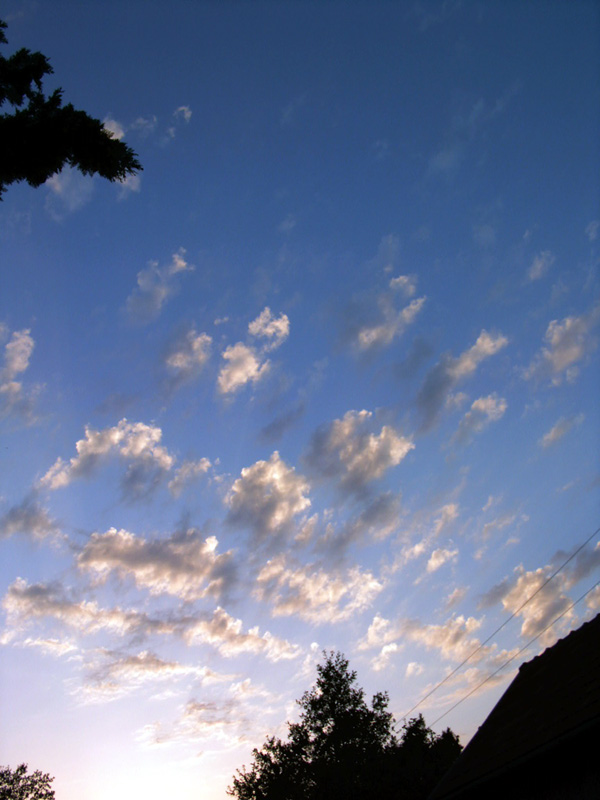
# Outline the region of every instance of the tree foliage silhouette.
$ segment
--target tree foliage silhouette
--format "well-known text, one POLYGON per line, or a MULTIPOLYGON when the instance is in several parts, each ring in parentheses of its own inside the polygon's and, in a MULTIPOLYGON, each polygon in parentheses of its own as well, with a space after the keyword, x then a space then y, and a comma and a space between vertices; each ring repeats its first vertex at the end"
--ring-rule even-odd
POLYGON ((438 737, 426 726, 421 715, 406 724, 400 742, 394 732, 394 717, 389 711, 387 692, 374 695, 370 706, 366 703, 363 690, 356 686, 356 672, 349 669, 349 663, 342 653, 325 654, 325 662, 317 666, 317 680, 314 688, 306 692, 298 702, 302 710, 299 723, 288 723, 288 741, 269 736, 261 749, 254 749, 252 767, 238 770, 227 793, 240 800, 328 800, 333 797, 345 800, 370 800, 391 793, 398 798, 424 799, 461 750, 458 739, 449 729, 438 737))
MULTIPOLYGON (((22 48, 8 58, 0 56, 0 108, 6 104, 11 107, 11 111, 0 114, 0 198, 7 187, 15 182, 26 180, 31 186, 38 187, 66 165, 74 167, 86 175, 98 174, 111 181, 120 181, 142 169, 134 151, 123 142, 111 136, 100 121, 75 108, 72 104, 62 105, 62 89, 57 89, 46 97, 42 90, 43 77, 54 72, 48 60, 42 53, 22 48)), ((6 44, 6 23, 0 20, 0 44, 6 44)))
POLYGON ((38 770, 32 773, 27 773, 27 764, 21 764, 14 771, 7 767, 0 767, 0 800, 54 800, 55 796, 54 790, 50 787, 53 777, 38 770))

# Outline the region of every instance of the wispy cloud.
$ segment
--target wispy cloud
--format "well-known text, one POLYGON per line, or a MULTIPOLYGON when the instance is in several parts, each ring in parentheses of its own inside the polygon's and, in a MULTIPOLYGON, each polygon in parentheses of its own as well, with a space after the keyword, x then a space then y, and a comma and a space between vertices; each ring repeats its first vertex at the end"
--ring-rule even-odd
MULTIPOLYGON (((33 398, 36 390, 25 391, 22 382, 16 379, 28 369, 35 344, 29 328, 12 332, 9 342, 4 346, 4 363, 0 370, 0 417, 17 416, 28 422, 33 422, 33 398)), ((6 338, 8 331, 5 325, 0 324, 0 341, 6 338)))
POLYGON ((307 465, 319 477, 334 480, 342 492, 347 493, 362 494, 369 484, 381 477, 389 469, 398 465, 414 447, 413 442, 388 425, 384 425, 378 434, 371 431, 373 412, 364 411, 348 411, 344 417, 318 429, 313 436, 304 458, 307 465))
POLYGON ((162 431, 159 427, 140 422, 132 423, 123 418, 116 426, 97 431, 89 426, 85 428, 85 438, 77 441, 76 446, 77 455, 66 462, 59 457, 55 463, 40 480, 40 487, 55 490, 69 485, 73 480, 92 475, 101 462, 116 453, 129 464, 122 481, 123 496, 133 499, 138 499, 154 489, 165 473, 171 469, 175 459, 161 443, 162 431))
POLYGON ((427 431, 435 424, 448 396, 458 383, 468 378, 474 373, 481 362, 497 353, 508 344, 508 339, 501 334, 491 334, 483 329, 474 345, 457 357, 446 355, 429 371, 425 378, 417 398, 417 404, 422 416, 421 431, 427 431))
POLYGON ((166 302, 177 291, 177 276, 185 272, 193 271, 194 267, 185 260, 185 248, 180 248, 172 257, 169 264, 161 268, 157 261, 150 261, 145 269, 138 272, 137 277, 137 285, 127 299, 126 304, 126 310, 131 320, 141 324, 146 324, 157 318, 166 302))
POLYGON ((543 448, 547 448, 555 444, 561 439, 574 427, 583 423, 585 418, 583 414, 579 414, 569 418, 560 418, 550 430, 539 440, 538 444, 543 448))
POLYGON ((569 316, 560 321, 552 320, 547 327, 544 345, 523 373, 525 378, 551 382, 555 386, 560 385, 565 379, 569 382, 575 381, 579 373, 579 362, 583 361, 597 346, 597 339, 592 332, 600 320, 600 304, 587 313, 579 316, 569 316))

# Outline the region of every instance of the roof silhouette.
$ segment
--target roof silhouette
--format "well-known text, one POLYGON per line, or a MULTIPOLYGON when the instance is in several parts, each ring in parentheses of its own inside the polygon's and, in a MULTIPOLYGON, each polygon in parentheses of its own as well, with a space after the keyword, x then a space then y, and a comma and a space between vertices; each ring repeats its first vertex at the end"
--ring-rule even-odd
POLYGON ((517 675, 453 766, 430 795, 430 800, 482 796, 482 791, 488 783, 499 789, 503 781, 510 785, 512 797, 599 797, 600 775, 598 748, 600 741, 600 614, 528 662, 521 665, 517 675), (530 782, 529 791, 520 795, 518 790, 518 782, 530 782), (573 794, 560 788, 563 783, 573 788, 573 794), (542 792, 540 783, 545 781, 549 787, 542 792), (585 787, 576 788, 582 781, 585 787))

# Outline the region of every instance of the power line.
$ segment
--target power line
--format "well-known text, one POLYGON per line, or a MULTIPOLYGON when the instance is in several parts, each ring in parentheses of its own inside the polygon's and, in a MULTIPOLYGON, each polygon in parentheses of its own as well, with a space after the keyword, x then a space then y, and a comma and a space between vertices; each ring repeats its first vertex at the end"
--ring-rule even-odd
POLYGON ((493 638, 554 578, 600 531, 599 526, 586 540, 561 566, 557 568, 553 574, 543 583, 486 639, 468 656, 415 704, 403 717, 407 717, 452 677, 466 664, 493 638))
POLYGON ((479 689, 507 666, 512 661, 526 649, 579 602, 598 586, 600 586, 600 580, 595 584, 569 606, 541 631, 517 652, 486 678, 435 720, 432 724, 433 726, 479 689))

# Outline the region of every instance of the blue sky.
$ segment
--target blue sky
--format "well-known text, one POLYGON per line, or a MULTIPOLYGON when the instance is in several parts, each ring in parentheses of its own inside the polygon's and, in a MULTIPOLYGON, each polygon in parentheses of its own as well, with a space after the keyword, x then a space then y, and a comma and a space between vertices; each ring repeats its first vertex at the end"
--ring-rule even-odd
POLYGON ((50 771, 62 800, 164 796, 222 798, 233 774, 269 733, 283 735, 324 648, 343 650, 368 693, 386 689, 398 720, 516 610, 516 617, 419 708, 430 724, 512 656, 512 663, 434 727, 450 726, 467 741, 522 662, 598 611, 599 588, 571 607, 599 578, 600 440, 598 338, 600 332, 599 249, 600 12, 596 3, 287 3, 13 2, 3 4, 10 53, 22 45, 47 54, 55 71, 46 88, 63 86, 65 99, 99 118, 137 152, 145 170, 121 186, 65 170, 39 189, 11 186, 0 206, 1 289, 0 296, 0 535, 2 762, 50 771), (589 543, 542 589, 545 580, 589 538, 589 543), (527 648, 526 644, 561 613, 563 617, 527 648))

